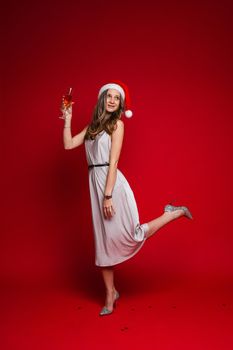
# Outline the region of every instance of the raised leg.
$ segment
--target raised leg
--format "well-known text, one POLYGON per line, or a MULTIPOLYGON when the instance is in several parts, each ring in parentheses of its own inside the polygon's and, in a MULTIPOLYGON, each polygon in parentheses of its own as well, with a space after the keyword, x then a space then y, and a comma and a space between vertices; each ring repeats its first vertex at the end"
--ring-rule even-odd
POLYGON ((165 225, 174 220, 184 215, 184 211, 182 210, 176 210, 172 212, 164 212, 160 217, 156 218, 148 223, 149 229, 147 232, 146 236, 147 240, 149 238, 156 232, 165 225))

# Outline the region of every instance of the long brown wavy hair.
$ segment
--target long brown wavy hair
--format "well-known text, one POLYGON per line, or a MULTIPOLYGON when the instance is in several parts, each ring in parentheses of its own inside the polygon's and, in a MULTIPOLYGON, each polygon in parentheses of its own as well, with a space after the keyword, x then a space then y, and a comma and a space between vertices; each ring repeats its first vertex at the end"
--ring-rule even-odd
POLYGON ((117 120, 121 118, 121 115, 124 111, 124 102, 121 95, 120 96, 120 104, 118 110, 109 114, 110 113, 106 113, 105 104, 106 99, 108 90, 105 90, 100 96, 94 109, 91 123, 90 124, 87 129, 84 139, 87 140, 89 139, 94 140, 97 134, 104 130, 110 135, 112 134, 116 127, 117 120))

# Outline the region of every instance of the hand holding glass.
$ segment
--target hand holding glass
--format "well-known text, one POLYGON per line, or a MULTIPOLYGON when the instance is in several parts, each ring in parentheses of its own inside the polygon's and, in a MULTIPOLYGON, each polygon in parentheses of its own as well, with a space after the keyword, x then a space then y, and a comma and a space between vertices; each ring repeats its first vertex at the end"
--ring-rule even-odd
POLYGON ((65 95, 63 95, 62 100, 61 106, 60 109, 63 114, 58 118, 62 119, 66 119, 69 115, 70 117, 72 113, 72 104, 75 102, 72 102, 72 88, 69 88, 69 92, 65 95))

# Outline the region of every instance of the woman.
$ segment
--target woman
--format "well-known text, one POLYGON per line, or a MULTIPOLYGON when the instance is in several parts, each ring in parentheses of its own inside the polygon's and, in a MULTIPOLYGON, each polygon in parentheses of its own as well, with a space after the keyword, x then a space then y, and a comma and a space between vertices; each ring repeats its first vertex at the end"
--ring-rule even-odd
POLYGON ((140 224, 138 211, 134 195, 129 184, 121 171, 117 168, 123 143, 124 131, 124 124, 121 118, 123 113, 128 117, 132 116, 131 110, 126 110, 129 105, 129 96, 127 87, 121 82, 115 81, 101 87, 91 123, 84 128, 84 129, 73 138, 71 132, 72 106, 62 112, 65 120, 63 135, 64 145, 64 149, 72 149, 79 146, 84 143, 89 171, 89 180, 92 214, 93 228, 95 240, 95 250, 96 254, 95 261, 96 266, 101 267, 102 274, 106 289, 106 298, 104 307, 100 310, 100 315, 108 315, 112 313, 115 302, 119 298, 119 294, 114 285, 114 265, 118 264, 130 258, 138 252, 146 240, 166 224, 173 220, 178 218, 183 215, 191 219, 193 218, 187 207, 176 207, 170 204, 164 206, 164 213, 159 217, 147 223, 140 224))

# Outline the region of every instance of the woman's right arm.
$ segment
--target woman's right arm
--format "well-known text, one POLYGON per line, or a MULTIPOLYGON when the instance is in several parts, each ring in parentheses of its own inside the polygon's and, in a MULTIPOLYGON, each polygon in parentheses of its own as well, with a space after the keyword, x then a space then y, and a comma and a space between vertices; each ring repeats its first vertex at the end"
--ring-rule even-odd
POLYGON ((88 125, 79 133, 73 137, 72 138, 71 129, 72 112, 72 108, 71 106, 68 110, 64 111, 63 118, 65 122, 64 121, 63 138, 64 148, 68 150, 72 149, 81 145, 84 141, 84 136, 85 136, 88 125))
POLYGON ((71 129, 71 125, 69 126, 65 123, 63 132, 63 136, 64 148, 67 150, 69 150, 77 147, 84 143, 84 136, 85 136, 88 125, 79 133, 73 137, 72 138, 71 129))

